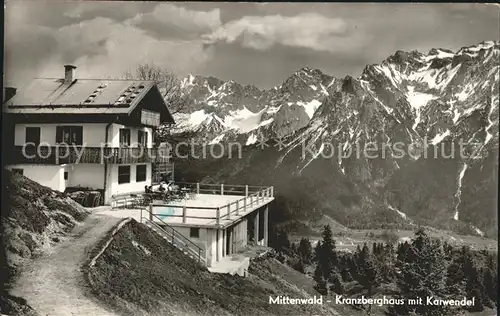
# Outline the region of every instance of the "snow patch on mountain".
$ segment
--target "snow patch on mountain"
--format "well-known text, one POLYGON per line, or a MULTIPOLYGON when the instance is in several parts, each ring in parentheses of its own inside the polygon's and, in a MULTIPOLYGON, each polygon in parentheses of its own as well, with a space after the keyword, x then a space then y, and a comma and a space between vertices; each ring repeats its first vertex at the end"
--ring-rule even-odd
POLYGON ((254 144, 258 141, 257 137, 256 135, 252 133, 248 138, 245 144, 247 146, 254 144))
POLYGON ((436 48, 435 53, 427 55, 428 56, 422 56, 422 60, 427 62, 432 60, 437 59, 452 58, 454 57, 454 53, 449 52, 441 50, 442 49, 437 49, 436 48))
POLYGON ((270 115, 277 113, 279 111, 280 107, 275 107, 269 106, 267 109, 267 114, 272 114, 270 115))
POLYGON ((211 145, 219 143, 223 140, 225 135, 224 134, 220 134, 222 135, 219 135, 216 137, 211 141, 208 143, 211 145))
POLYGON ((448 128, 445 132, 438 134, 431 140, 431 144, 434 145, 436 145, 441 142, 445 138, 450 135, 451 132, 448 128))
POLYGON ((296 103, 304 108, 309 118, 312 118, 315 112, 319 107, 321 104, 321 102, 315 99, 307 103, 300 101, 296 103))
POLYGON ((224 122, 227 126, 238 131, 240 133, 247 133, 258 128, 261 122, 262 115, 266 112, 267 109, 263 109, 257 113, 254 113, 245 107, 242 110, 232 111, 231 110, 230 115, 226 116, 224 122))
POLYGON ((191 74, 190 73, 187 77, 182 80, 181 81, 181 89, 185 89, 190 86, 193 86, 194 84, 195 77, 191 74))
POLYGON ((205 111, 203 110, 192 112, 189 118, 189 124, 195 126, 200 124, 208 118, 209 118, 209 114, 205 113, 205 111))
POLYGON ((408 86, 408 101, 413 108, 418 110, 419 108, 426 106, 429 101, 437 98, 437 97, 431 94, 419 92, 416 92, 414 86, 408 86))
POLYGON ((274 118, 270 118, 270 119, 265 120, 259 123, 259 127, 265 126, 271 124, 274 120, 274 118))

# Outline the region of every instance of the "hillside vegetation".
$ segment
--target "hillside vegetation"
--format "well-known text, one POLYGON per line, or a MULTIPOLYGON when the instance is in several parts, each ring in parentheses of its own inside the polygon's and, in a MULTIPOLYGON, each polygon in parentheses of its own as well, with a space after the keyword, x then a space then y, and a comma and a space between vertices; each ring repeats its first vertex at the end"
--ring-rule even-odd
POLYGON ((56 192, 23 176, 11 173, 7 170, 3 170, 3 190, 1 232, 2 239, 1 256, 1 274, 0 313, 11 315, 37 315, 27 304, 24 299, 11 296, 8 292, 9 286, 25 265, 40 254, 44 250, 65 239, 66 235, 80 222, 84 220, 87 215, 88 211, 61 193, 56 192))

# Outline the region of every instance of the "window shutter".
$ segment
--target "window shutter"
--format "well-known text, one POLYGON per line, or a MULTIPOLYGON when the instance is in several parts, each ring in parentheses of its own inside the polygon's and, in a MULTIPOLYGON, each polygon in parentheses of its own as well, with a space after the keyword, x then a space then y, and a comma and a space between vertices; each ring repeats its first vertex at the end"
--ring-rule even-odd
POLYGON ((83 145, 83 127, 81 126, 76 126, 75 129, 75 136, 76 134, 75 140, 75 144, 78 145, 83 145))
POLYGON ((56 129, 56 143, 62 143, 63 141, 63 127, 61 126, 57 126, 56 129))

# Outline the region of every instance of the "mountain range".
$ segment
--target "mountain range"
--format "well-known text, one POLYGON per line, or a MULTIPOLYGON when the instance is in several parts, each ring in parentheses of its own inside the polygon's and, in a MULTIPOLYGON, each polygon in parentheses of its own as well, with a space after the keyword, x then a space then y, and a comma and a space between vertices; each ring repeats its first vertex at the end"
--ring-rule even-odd
POLYGON ((295 226, 309 226, 310 222, 328 219, 349 227, 370 228, 394 225, 400 227, 422 224, 483 236, 497 236, 497 201, 500 41, 486 41, 454 52, 447 49, 433 49, 426 53, 397 51, 379 64, 366 66, 359 77, 334 78, 317 69, 303 68, 295 72, 280 85, 267 90, 215 78, 189 75, 181 81, 182 95, 190 100, 189 107, 175 117, 177 124, 169 133, 173 142, 189 140, 211 145, 241 144, 242 155, 237 159, 226 157, 218 159, 178 159, 177 175, 190 180, 205 180, 274 185, 277 193, 277 217, 288 219, 295 226))

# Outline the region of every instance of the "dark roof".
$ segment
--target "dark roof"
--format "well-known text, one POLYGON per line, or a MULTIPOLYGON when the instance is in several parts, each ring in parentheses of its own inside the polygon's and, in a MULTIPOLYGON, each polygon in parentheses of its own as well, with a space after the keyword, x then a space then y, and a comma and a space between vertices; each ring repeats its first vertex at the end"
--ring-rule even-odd
POLYGON ((18 90, 15 96, 5 103, 4 107, 5 113, 34 114, 128 114, 138 105, 141 100, 156 84, 152 81, 124 80, 96 79, 77 79, 70 83, 65 83, 63 79, 59 79, 40 78, 34 80, 22 88, 18 90))

